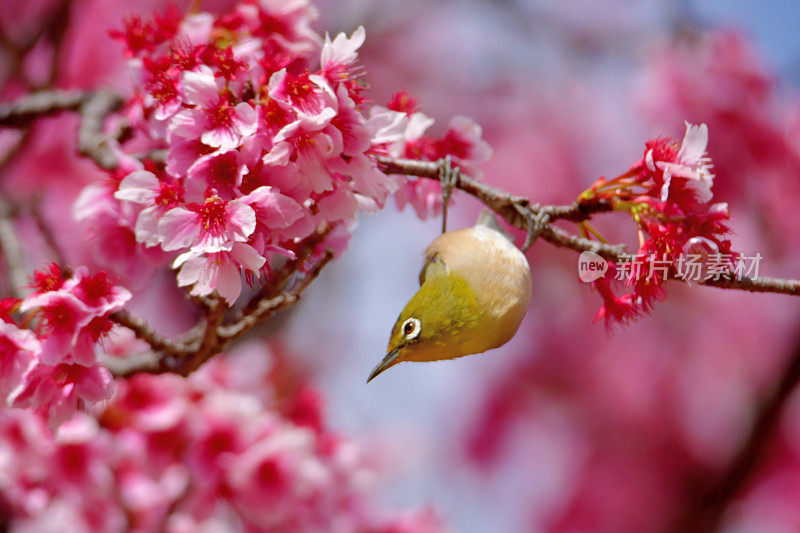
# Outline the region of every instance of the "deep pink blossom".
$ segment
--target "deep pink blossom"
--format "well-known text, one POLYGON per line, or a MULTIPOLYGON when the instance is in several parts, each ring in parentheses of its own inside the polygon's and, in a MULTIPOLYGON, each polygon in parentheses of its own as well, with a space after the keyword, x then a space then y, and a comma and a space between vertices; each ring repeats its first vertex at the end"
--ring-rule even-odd
POLYGON ((70 291, 94 313, 98 316, 121 309, 133 295, 123 287, 114 284, 105 271, 99 272, 93 276, 89 275, 87 267, 78 267, 70 280, 65 283, 65 290, 70 291))
POLYGON ((136 219, 135 230, 136 240, 148 246, 157 245, 160 241, 158 230, 158 224, 161 216, 182 203, 184 194, 182 184, 178 182, 171 182, 159 180, 153 173, 143 170, 138 170, 125 177, 119 185, 119 189, 114 193, 114 198, 131 202, 145 206, 139 213, 136 219))
POLYGON ((232 151, 219 151, 198 158, 188 170, 187 182, 202 194, 208 189, 212 189, 226 199, 232 199, 238 196, 238 190, 248 169, 240 152, 232 151))
POLYGON ((272 75, 269 82, 269 97, 273 99, 286 109, 295 113, 297 117, 296 127, 312 131, 319 130, 329 123, 337 113, 337 98, 327 81, 321 76, 307 72, 296 75, 290 74, 284 69, 272 75))
POLYGON ((686 123, 686 133, 676 156, 674 160, 668 161, 654 160, 652 149, 647 152, 645 159, 648 170, 655 171, 656 166, 663 171, 663 182, 660 199, 665 202, 669 196, 669 189, 673 176, 685 178, 689 187, 695 191, 699 202, 706 203, 712 198, 711 188, 713 184, 713 175, 710 171, 710 160, 706 154, 706 148, 708 141, 708 127, 704 124, 697 126, 686 123))
POLYGON ((178 286, 192 286, 191 294, 197 296, 205 296, 217 291, 231 306, 236 301, 242 290, 241 271, 248 271, 251 277, 257 274, 266 261, 254 248, 241 242, 233 242, 229 249, 215 252, 204 250, 189 251, 178 257, 173 264, 173 268, 180 268, 177 278, 178 286))
POLYGON ((26 376, 24 385, 13 401, 14 406, 32 409, 46 418, 51 429, 55 429, 68 420, 79 410, 84 410, 96 403, 109 398, 113 390, 113 379, 106 367, 64 363, 55 365, 39 363, 26 376))
POLYGON ((216 196, 208 197, 203 204, 194 203, 172 209, 160 218, 158 225, 159 237, 163 249, 168 251, 189 248, 195 251, 212 253, 231 249, 234 242, 245 242, 255 228, 255 214, 252 208, 240 200, 225 201, 216 196))
POLYGON ((42 320, 41 328, 42 348, 41 359, 48 364, 55 364, 67 360, 71 357, 78 342, 80 334, 96 315, 87 305, 70 292, 60 290, 47 292, 32 296, 24 301, 21 306, 22 312, 37 308, 42 320))
POLYGON ((30 330, 20 329, 15 324, 0 321, 0 398, 5 398, 17 388, 23 381, 24 377, 32 367, 40 355, 41 347, 39 342, 30 330))
POLYGON ((199 138, 209 146, 226 150, 234 149, 241 144, 242 138, 253 134, 257 127, 257 113, 249 103, 243 102, 234 105, 230 104, 222 88, 219 87, 212 71, 207 67, 201 67, 196 71, 186 72, 181 80, 186 102, 197 107, 183 110, 172 117, 169 130, 174 134, 190 140, 199 138))

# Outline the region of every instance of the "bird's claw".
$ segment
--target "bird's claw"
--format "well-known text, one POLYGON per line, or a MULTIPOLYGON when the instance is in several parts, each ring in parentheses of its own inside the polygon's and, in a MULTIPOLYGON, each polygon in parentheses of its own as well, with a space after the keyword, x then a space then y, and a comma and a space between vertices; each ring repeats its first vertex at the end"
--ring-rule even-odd
POLYGON ((528 250, 541 234, 549 222, 550 220, 550 214, 544 211, 534 211, 527 209, 523 215, 525 218, 527 225, 527 235, 522 250, 524 253, 528 250))
POLYGON ((452 167, 451 157, 448 155, 439 161, 439 179, 442 191, 442 233, 447 232, 447 210, 449 202, 453 189, 457 185, 460 175, 460 167, 452 167))

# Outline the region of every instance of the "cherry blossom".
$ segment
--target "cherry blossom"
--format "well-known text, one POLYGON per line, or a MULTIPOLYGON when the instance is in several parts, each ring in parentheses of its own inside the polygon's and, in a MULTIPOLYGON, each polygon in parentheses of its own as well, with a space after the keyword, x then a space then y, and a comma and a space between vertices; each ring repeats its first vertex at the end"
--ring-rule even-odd
POLYGON ((40 363, 35 366, 26 377, 24 386, 14 398, 12 403, 16 407, 30 408, 45 417, 51 429, 55 429, 63 423, 72 418, 77 410, 84 410, 93 404, 109 398, 113 390, 113 379, 109 371, 101 365, 89 366, 78 364, 63 363, 55 365, 40 363))
POLYGON ((705 124, 693 125, 686 123, 686 133, 676 157, 676 162, 662 161, 654 161, 652 149, 648 151, 645 158, 648 169, 655 172, 655 165, 663 172, 663 182, 660 199, 665 202, 669 196, 669 189, 673 176, 689 179, 687 183, 695 192, 700 203, 707 203, 712 197, 711 188, 713 184, 713 175, 710 171, 709 159, 706 155, 706 148, 708 141, 708 129, 705 124))
POLYGON ((252 208, 240 200, 225 201, 217 196, 210 196, 202 203, 193 203, 171 209, 159 220, 158 230, 162 248, 167 251, 189 248, 195 251, 212 253, 231 249, 234 242, 245 242, 255 228, 255 214, 252 208))
POLYGON ((207 296, 216 290, 231 306, 240 294, 242 287, 240 271, 245 270, 257 274, 266 261, 253 247, 240 242, 236 242, 231 245, 230 250, 219 251, 210 253, 206 250, 198 250, 186 252, 177 258, 173 264, 173 268, 180 268, 177 277, 178 286, 193 286, 191 294, 197 296, 207 296))
POLYGON ((170 132, 190 140, 199 138, 204 144, 224 150, 230 150, 240 145, 243 137, 253 134, 257 127, 257 113, 249 103, 242 102, 233 106, 228 102, 227 97, 218 86, 213 73, 209 67, 201 66, 198 70, 183 73, 182 84, 186 102, 197 107, 180 111, 170 120, 170 132))
POLYGON ((30 330, 20 329, 14 324, 2 321, 0 325, 0 397, 6 398, 11 393, 22 383, 25 376, 39 357, 41 352, 40 342, 30 330))

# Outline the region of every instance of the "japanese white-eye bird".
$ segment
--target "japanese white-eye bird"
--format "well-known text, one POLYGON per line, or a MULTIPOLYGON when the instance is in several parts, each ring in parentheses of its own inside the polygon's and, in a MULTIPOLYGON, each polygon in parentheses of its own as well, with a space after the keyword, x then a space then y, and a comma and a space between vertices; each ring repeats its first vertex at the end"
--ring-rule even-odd
POLYGON ((526 257, 503 232, 493 214, 487 210, 482 213, 475 227, 442 233, 426 248, 424 264, 419 276, 420 288, 403 309, 392 330, 386 355, 370 374, 367 382, 394 365, 404 361, 426 362, 456 358, 485 351, 502 346, 515 335, 527 311, 532 295, 531 271, 526 257))

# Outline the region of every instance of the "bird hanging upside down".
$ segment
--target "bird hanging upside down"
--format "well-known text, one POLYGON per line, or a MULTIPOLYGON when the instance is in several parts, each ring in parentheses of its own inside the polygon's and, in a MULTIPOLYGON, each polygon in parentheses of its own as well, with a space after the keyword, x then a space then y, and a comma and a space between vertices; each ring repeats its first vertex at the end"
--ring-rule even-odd
POLYGON ((504 233, 491 212, 483 211, 475 227, 443 233, 425 251, 425 261, 419 277, 420 288, 403 309, 392 331, 386 355, 369 375, 368 382, 387 369, 403 361, 425 362, 455 358, 478 353, 502 346, 514 336, 527 311, 531 299, 532 285, 530 267, 525 256, 504 233))

